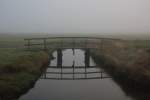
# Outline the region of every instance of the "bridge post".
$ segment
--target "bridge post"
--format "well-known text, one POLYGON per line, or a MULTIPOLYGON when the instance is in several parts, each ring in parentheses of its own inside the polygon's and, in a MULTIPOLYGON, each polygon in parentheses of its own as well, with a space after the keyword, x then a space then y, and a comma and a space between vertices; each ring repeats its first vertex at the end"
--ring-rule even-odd
POLYGON ((27 46, 28 50, 32 49, 30 47, 30 42, 31 42, 28 38, 27 42, 29 42, 27 44, 28 48, 27 46))
POLYGON ((86 39, 85 42, 85 47, 88 48, 88 39, 86 39))
POLYGON ((90 65, 90 50, 88 49, 86 49, 85 54, 85 78, 87 78, 87 67, 91 66, 90 65))
POLYGON ((90 65, 90 50, 88 49, 86 49, 85 54, 85 67, 89 67, 90 65))
POLYGON ((47 50, 46 42, 46 38, 43 39, 44 45, 44 50, 47 50))
POLYGON ((58 67, 62 67, 62 50, 61 49, 57 49, 57 65, 58 67))
POLYGON ((75 38, 73 38, 73 48, 75 48, 75 38))
POLYGON ((63 48, 63 39, 61 39, 60 42, 61 42, 60 45, 61 45, 60 48, 63 48))
POLYGON ((84 40, 84 44, 83 48, 85 46, 86 49, 87 47, 87 42, 85 38, 84 40))
POLYGON ((103 51, 103 47, 104 39, 101 39, 100 47, 101 53, 103 51))
POLYGON ((61 68, 61 80, 63 76, 62 75, 63 71, 62 64, 62 50, 61 49, 57 49, 57 67, 60 68, 61 68))

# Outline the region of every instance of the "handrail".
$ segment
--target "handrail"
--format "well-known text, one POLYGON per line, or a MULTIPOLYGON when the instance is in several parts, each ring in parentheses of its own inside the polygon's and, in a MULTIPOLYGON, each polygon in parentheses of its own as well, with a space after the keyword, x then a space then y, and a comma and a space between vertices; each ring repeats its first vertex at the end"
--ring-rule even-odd
POLYGON ((50 39, 58 39, 59 38, 59 39, 72 38, 76 38, 81 39, 79 38, 90 39, 103 39, 116 40, 121 40, 123 39, 112 38, 108 38, 94 37, 46 37, 44 38, 26 38, 23 40, 37 40, 50 39))

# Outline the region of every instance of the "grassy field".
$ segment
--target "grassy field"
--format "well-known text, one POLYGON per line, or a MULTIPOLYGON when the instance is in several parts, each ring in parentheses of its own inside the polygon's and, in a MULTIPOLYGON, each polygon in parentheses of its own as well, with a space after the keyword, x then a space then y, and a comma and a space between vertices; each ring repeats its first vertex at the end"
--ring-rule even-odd
POLYGON ((0 100, 13 100, 19 97, 20 95, 24 93, 33 86, 36 81, 40 76, 42 72, 46 67, 49 61, 49 55, 45 52, 41 51, 37 52, 32 52, 26 51, 25 52, 23 47, 24 43, 23 37, 19 37, 1 36, 0 39, 0 100))
POLYGON ((128 44, 132 45, 132 47, 136 48, 149 49, 150 49, 150 40, 128 40, 128 42, 127 40, 128 44))
MULTIPOLYGON (((11 55, 11 52, 9 58, 6 60, 2 62, 4 62, 0 67, 0 95, 2 99, 7 100, 13 100, 13 98, 15 98, 26 91, 31 87, 41 74, 42 70, 47 66, 48 62, 48 56, 45 52, 41 52, 33 53, 25 52, 23 53, 11 55)), ((8 52, 7 53, 8 55, 8 52)))

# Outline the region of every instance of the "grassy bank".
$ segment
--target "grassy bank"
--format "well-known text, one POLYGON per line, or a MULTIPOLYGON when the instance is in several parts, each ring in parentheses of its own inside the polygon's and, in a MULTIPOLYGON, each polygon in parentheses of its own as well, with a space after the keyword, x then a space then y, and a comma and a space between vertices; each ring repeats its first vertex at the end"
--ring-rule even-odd
MULTIPOLYGON (((137 47, 128 43, 129 42, 125 41, 123 42, 116 42, 110 43, 112 44, 108 46, 104 46, 103 49, 96 50, 92 51, 92 53, 93 57, 98 64, 102 65, 103 68, 110 74, 114 77, 114 79, 122 83, 120 84, 126 86, 130 89, 141 90, 146 91, 150 91, 150 61, 150 54, 148 48, 145 49, 145 45, 142 46, 140 43, 140 47, 137 47)), ((146 47, 148 47, 148 43, 147 42, 146 47)))
POLYGON ((0 51, 0 98, 3 100, 13 100, 18 97, 22 94, 26 92, 27 90, 33 86, 35 82, 39 77, 44 69, 45 69, 44 66, 47 66, 48 62, 48 54, 44 52, 31 52, 23 51, 11 48, 1 48, 0 51))

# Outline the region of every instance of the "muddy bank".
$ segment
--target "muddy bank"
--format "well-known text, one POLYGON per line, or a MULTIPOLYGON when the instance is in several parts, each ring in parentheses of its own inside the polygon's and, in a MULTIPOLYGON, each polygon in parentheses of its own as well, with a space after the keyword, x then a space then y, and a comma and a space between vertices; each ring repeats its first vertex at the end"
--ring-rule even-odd
POLYGON ((16 100, 20 95, 25 93, 26 92, 31 88, 35 85, 34 84, 36 81, 40 76, 43 71, 44 69, 45 71, 47 64, 48 66, 49 60, 49 55, 45 52, 35 52, 37 53, 32 53, 25 55, 23 55, 17 58, 14 62, 7 65, 3 66, 0 67, 0 100, 16 100))
POLYGON ((92 51, 92 55, 94 59, 97 63, 98 64, 102 65, 102 66, 108 73, 112 75, 115 80, 123 86, 128 88, 125 89, 139 90, 146 91, 150 91, 150 61, 150 53, 145 50, 141 48, 139 49, 133 47, 135 46, 130 45, 126 42, 122 41, 124 42, 111 42, 108 47, 107 45, 103 46, 103 48, 99 48, 98 50, 94 50, 92 51))

